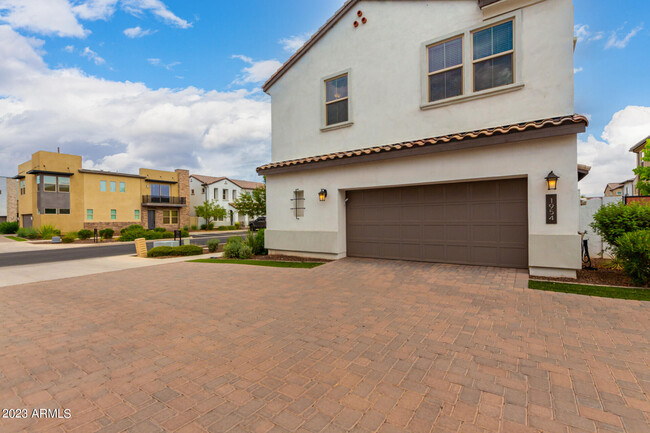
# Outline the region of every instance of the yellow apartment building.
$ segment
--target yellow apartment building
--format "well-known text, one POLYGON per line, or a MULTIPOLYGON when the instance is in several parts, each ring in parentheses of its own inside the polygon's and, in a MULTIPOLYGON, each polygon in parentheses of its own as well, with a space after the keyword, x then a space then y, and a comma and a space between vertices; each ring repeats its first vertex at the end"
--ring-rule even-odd
POLYGON ((18 193, 18 213, 21 227, 39 227, 43 225, 52 225, 64 232, 92 229, 113 228, 116 232, 132 224, 139 224, 149 229, 163 227, 169 230, 179 229, 189 224, 189 170, 164 171, 149 169, 140 169, 138 174, 132 174, 83 169, 81 156, 40 151, 33 154, 31 160, 19 165, 17 179, 19 184, 18 193))

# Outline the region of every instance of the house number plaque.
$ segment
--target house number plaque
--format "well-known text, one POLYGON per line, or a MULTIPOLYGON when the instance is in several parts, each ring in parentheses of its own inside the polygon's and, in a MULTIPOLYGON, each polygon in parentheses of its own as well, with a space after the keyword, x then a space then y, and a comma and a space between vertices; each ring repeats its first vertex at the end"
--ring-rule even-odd
POLYGON ((557 224, 557 194, 547 194, 546 197, 546 224, 557 224))

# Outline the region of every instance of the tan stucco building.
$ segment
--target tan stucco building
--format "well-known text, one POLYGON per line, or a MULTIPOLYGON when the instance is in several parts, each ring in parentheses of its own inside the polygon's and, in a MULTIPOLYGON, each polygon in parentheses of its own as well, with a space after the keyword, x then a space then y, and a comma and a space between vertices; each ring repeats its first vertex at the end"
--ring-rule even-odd
POLYGON ((117 231, 132 224, 139 224, 147 228, 163 227, 169 230, 178 229, 189 224, 189 172, 185 170, 165 171, 140 168, 139 174, 132 174, 83 169, 81 156, 40 151, 33 154, 32 159, 18 166, 18 213, 21 227, 39 227, 43 225, 52 225, 64 232, 86 229, 97 229, 111 228, 117 231))

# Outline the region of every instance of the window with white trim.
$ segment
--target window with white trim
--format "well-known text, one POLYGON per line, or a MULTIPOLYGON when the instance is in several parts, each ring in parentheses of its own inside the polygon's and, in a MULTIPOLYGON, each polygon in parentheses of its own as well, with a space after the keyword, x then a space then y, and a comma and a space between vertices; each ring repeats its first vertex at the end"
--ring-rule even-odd
POLYGON ((348 75, 347 73, 331 79, 325 80, 325 125, 330 126, 349 121, 349 107, 348 84, 348 75))
POLYGON ((463 37, 460 36, 449 40, 428 46, 427 50, 428 64, 428 101, 432 102, 456 96, 463 95, 463 37))
POLYGON ((514 83, 514 21, 510 20, 500 24, 472 32, 472 51, 474 88, 476 92, 492 88, 508 85, 514 83))

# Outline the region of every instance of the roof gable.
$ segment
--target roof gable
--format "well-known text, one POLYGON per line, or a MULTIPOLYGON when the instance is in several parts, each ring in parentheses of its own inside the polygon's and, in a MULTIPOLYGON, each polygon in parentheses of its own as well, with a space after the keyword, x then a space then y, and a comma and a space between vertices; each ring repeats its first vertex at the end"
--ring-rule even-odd
MULTIPOLYGON (((312 35, 310 39, 306 41, 304 45, 300 48, 270 77, 262 87, 263 91, 268 93, 269 89, 302 57, 332 28, 353 8, 362 1, 387 1, 385 0, 347 0, 341 8, 321 27, 312 35)), ((501 0, 477 0, 479 7, 482 8, 501 0)), ((390 1, 400 1, 398 0, 387 0, 390 1)))

